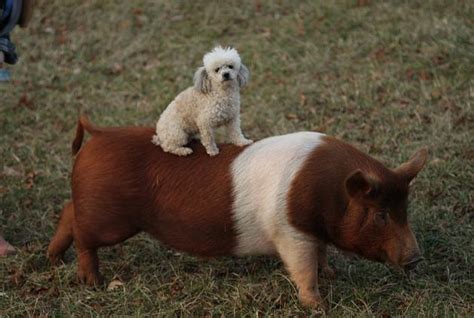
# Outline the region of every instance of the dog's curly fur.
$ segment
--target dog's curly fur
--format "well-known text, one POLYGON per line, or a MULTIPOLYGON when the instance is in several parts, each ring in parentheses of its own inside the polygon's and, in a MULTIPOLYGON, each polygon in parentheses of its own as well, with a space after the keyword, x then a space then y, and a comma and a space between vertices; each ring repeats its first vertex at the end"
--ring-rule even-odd
POLYGON ((194 76, 194 86, 188 88, 182 92, 172 101, 161 115, 156 126, 156 133, 153 137, 152 142, 161 146, 164 151, 183 156, 191 154, 193 149, 185 146, 193 136, 199 134, 201 142, 210 156, 218 155, 219 151, 214 139, 214 129, 225 125, 230 143, 241 146, 251 144, 252 140, 246 139, 242 133, 240 126, 240 89, 249 81, 249 72, 246 66, 242 63, 238 52, 233 48, 223 48, 218 46, 204 56, 203 61, 204 66, 198 68, 194 76))

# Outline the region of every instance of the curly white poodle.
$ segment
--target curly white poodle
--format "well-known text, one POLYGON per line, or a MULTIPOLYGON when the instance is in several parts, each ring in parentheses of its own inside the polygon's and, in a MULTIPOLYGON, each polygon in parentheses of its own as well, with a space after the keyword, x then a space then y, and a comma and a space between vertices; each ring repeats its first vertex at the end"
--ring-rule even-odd
POLYGON ((242 63, 238 52, 233 48, 224 48, 217 46, 211 51, 204 55, 203 62, 204 66, 198 68, 194 76, 194 86, 188 88, 182 92, 172 101, 161 115, 156 126, 156 133, 153 137, 152 142, 161 146, 163 150, 180 156, 185 156, 192 153, 192 149, 185 146, 193 136, 199 134, 201 142, 210 156, 218 155, 219 151, 215 141, 214 129, 221 126, 226 126, 229 142, 239 146, 250 145, 253 141, 245 138, 240 127, 240 89, 249 81, 249 72, 246 66, 242 63))

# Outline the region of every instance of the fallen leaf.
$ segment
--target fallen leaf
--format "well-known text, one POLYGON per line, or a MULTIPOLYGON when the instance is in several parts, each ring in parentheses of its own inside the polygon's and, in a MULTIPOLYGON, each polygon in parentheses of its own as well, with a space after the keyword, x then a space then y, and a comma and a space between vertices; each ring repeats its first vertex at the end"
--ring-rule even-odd
POLYGON ((269 38, 272 36, 272 32, 270 28, 262 28, 260 33, 263 37, 268 39, 269 38))
POLYGON ((123 65, 123 64, 118 63, 114 63, 109 69, 109 73, 112 75, 118 75, 122 73, 124 68, 123 65))
POLYGON ((118 25, 119 29, 123 30, 127 30, 129 29, 131 25, 131 21, 127 20, 124 20, 120 21, 118 25))
POLYGON ((55 32, 55 30, 51 27, 46 27, 44 30, 44 32, 50 34, 54 34, 55 32))
POLYGON ((17 104, 18 107, 23 107, 21 106, 28 107, 26 108, 32 109, 34 105, 33 101, 26 95, 28 94, 23 94, 20 98, 17 104))
POLYGON ((26 177, 25 182, 25 187, 26 189, 30 189, 33 188, 34 184, 34 179, 36 178, 37 174, 36 172, 29 172, 26 177))
POLYGON ((410 68, 406 70, 405 73, 408 80, 412 80, 415 74, 415 71, 414 73, 413 69, 410 68))
POLYGON ((431 97, 436 99, 441 97, 442 94, 440 90, 438 89, 434 89, 431 93, 431 97))
POLYGON ((431 161, 431 165, 436 166, 440 165, 444 163, 444 160, 439 158, 435 158, 431 161))
POLYGON ((67 43, 69 40, 67 32, 65 28, 62 28, 58 33, 56 37, 56 40, 59 45, 63 45, 67 43))
POLYGON ((115 278, 108 284, 107 289, 109 291, 115 290, 119 288, 124 286, 124 283, 118 279, 116 278, 115 278))
POLYGON ((303 36, 305 33, 305 28, 303 19, 298 15, 297 20, 297 31, 298 35, 303 36))
POLYGON ((170 292, 172 296, 175 296, 181 292, 184 288, 183 283, 177 280, 176 280, 171 284, 170 288, 170 292))
POLYGON ((432 76, 430 72, 425 71, 421 71, 419 74, 419 75, 421 79, 426 81, 427 80, 431 80, 432 78, 432 76))
POLYGON ((379 49, 374 53, 376 60, 380 61, 384 60, 385 56, 385 52, 384 48, 381 48, 379 49))
POLYGON ((136 16, 143 15, 144 12, 143 9, 139 8, 134 8, 132 11, 132 13, 136 16))
POLYGON ((6 166, 4 166, 2 174, 6 176, 9 176, 16 177, 21 175, 22 174, 13 168, 6 166))
POLYGON ((432 58, 432 62, 436 65, 441 65, 447 62, 447 58, 441 55, 437 55, 432 58))
POLYGON ((371 3, 370 2, 369 0, 358 0, 357 3, 357 5, 358 7, 367 6, 371 3))
POLYGON ((300 106, 305 106, 307 102, 307 99, 304 93, 301 93, 300 96, 300 106))
POLYGON ((464 151, 464 157, 469 160, 474 161, 474 148, 470 149, 468 149, 464 151))
POLYGON ((254 3, 255 11, 258 13, 262 12, 261 11, 262 6, 260 1, 258 0, 256 0, 254 3))
POLYGON ((20 269, 14 269, 11 273, 11 274, 9 278, 10 283, 17 286, 22 284, 24 280, 25 277, 23 271, 20 269))
POLYGON ((298 116, 296 114, 292 113, 288 113, 284 116, 289 120, 298 120, 298 116))

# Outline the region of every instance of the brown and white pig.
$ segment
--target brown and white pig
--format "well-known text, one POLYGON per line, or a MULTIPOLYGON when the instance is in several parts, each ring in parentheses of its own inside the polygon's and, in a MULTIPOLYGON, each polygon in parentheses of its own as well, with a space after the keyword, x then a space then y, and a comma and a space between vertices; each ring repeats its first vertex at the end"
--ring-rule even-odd
POLYGON ((334 275, 327 262, 326 245, 331 244, 343 250, 356 253, 368 259, 410 268, 422 258, 416 239, 407 221, 407 207, 410 182, 424 166, 427 156, 426 149, 419 150, 408 162, 393 170, 346 143, 320 133, 302 132, 267 138, 246 147, 220 145, 221 154, 210 158, 198 143, 191 144, 194 151, 192 156, 180 157, 169 154, 152 144, 153 128, 134 127, 116 128, 96 128, 84 118, 80 118, 72 153, 77 154, 72 175, 72 200, 64 208, 55 234, 48 248, 48 255, 54 265, 74 240, 78 261, 78 278, 90 285, 98 284, 103 280, 99 270, 98 248, 119 243, 142 231, 147 232, 169 247, 198 256, 211 257, 223 255, 279 255, 298 288, 300 301, 309 307, 323 304, 318 288, 318 264, 327 275, 334 275), (93 136, 81 149, 84 129, 93 136))

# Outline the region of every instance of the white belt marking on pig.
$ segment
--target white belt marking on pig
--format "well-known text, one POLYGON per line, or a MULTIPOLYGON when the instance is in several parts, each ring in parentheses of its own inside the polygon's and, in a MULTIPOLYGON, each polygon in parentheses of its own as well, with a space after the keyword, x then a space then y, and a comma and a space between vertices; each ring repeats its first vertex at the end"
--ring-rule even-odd
POLYGON ((236 231, 238 235, 235 253, 239 255, 260 254, 272 254, 276 252, 275 244, 280 238, 289 237, 298 240, 307 240, 306 236, 289 224, 287 214, 287 205, 288 195, 292 182, 310 154, 323 142, 321 138, 324 134, 312 132, 301 132, 263 139, 246 148, 234 161, 232 165, 233 191, 234 195, 233 210, 233 217, 236 231))

